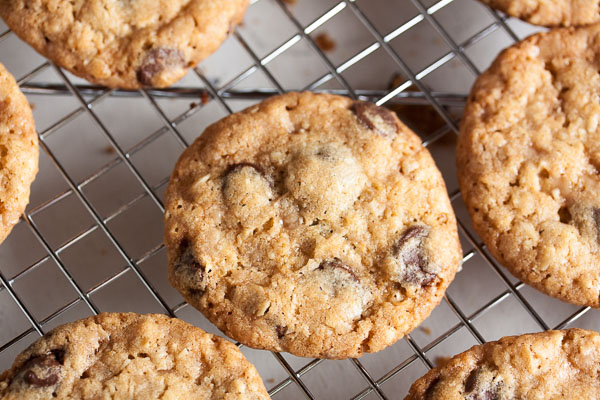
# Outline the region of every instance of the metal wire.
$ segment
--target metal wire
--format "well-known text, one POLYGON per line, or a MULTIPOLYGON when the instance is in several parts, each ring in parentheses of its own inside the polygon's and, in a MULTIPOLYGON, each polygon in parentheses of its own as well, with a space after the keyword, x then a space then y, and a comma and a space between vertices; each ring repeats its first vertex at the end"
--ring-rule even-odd
MULTIPOLYGON (((171 135, 183 150, 188 144, 178 126, 214 101, 231 114, 230 100, 259 100, 286 90, 267 66, 301 41, 305 41, 328 70, 304 88, 312 91, 334 79, 343 88, 327 91, 381 104, 390 103, 433 106, 446 124, 425 138, 424 145, 429 147, 459 129, 456 119, 448 108, 463 106, 465 99, 464 94, 432 92, 422 80, 457 57, 475 75, 480 72, 465 50, 498 30, 504 31, 515 42, 519 36, 509 28, 504 16, 490 10, 493 22, 458 44, 437 17, 438 12, 457 0, 440 0, 427 7, 419 0, 410 0, 419 13, 386 35, 380 32, 356 0, 341 0, 305 26, 282 0, 256 0, 251 3, 273 1, 297 32, 263 57, 257 55, 239 30, 234 31, 234 37, 252 60, 252 65, 220 85, 207 78, 199 66, 194 71, 205 88, 183 87, 134 91, 112 90, 90 84, 74 84, 63 71, 50 62, 45 62, 20 77, 18 82, 24 93, 49 96, 70 95, 78 102, 79 107, 39 133, 41 147, 67 184, 68 188, 36 206, 29 208, 23 218, 29 230, 47 253, 10 278, 0 272, 0 294, 5 290, 31 327, 0 345, 0 354, 10 349, 32 333, 43 335, 45 325, 82 303, 94 314, 102 310, 93 301, 94 294, 131 271, 166 314, 174 316, 187 307, 186 302, 170 306, 139 265, 163 250, 162 244, 149 248, 135 259, 131 257, 106 224, 135 207, 142 199, 148 199, 162 212, 164 208, 157 192, 167 184, 166 178, 151 186, 132 162, 131 158, 164 135, 171 135), (79 181, 75 180, 46 143, 53 134, 82 114, 88 115, 115 151, 117 157, 79 181), (152 107, 162 124, 160 128, 128 149, 122 149, 94 107, 109 97, 141 97, 152 107), (82 288, 62 262, 60 254, 74 244, 96 231, 102 232, 125 262, 125 266, 88 289, 82 288), (38 321, 14 288, 15 284, 46 262, 53 261, 78 296, 38 321), (336 66, 320 48, 311 35, 344 10, 348 10, 372 36, 372 42, 336 66), (414 71, 389 43, 424 21, 429 23, 451 49, 420 71, 414 71), (49 239, 37 225, 34 217, 71 195, 75 196, 93 220, 91 224, 57 245, 51 247, 49 239), (108 215, 101 217, 84 190, 106 174, 124 165, 144 190, 108 215), (381 48, 408 79, 390 90, 360 90, 353 88, 344 75, 345 71, 371 55, 381 48), (171 119, 157 100, 162 98, 201 99, 200 103, 171 119), (260 70, 274 88, 236 89, 237 84, 260 70), (39 83, 33 78, 52 67, 60 77, 61 83, 39 83), (411 86, 417 87, 418 91, 406 91, 411 86)), ((364 389, 351 398, 358 400, 373 394, 382 400, 391 397, 382 386, 419 361, 429 369, 435 364, 427 354, 464 327, 478 344, 486 341, 474 322, 508 298, 515 298, 541 330, 551 328, 521 292, 522 282, 513 283, 470 232, 463 221, 459 220, 460 232, 474 249, 464 254, 463 263, 478 254, 501 280, 505 288, 502 292, 467 315, 449 293, 443 300, 459 321, 422 347, 410 334, 404 340, 413 353, 375 379, 363 362, 357 359, 351 361, 364 381, 364 389)), ((288 376, 271 386, 270 393, 273 397, 293 384, 309 399, 316 398, 303 377, 322 364, 322 360, 312 360, 296 371, 280 353, 272 354, 288 376)), ((588 312, 590 307, 581 307, 552 328, 562 328, 572 324, 588 312)), ((0 32, 0 43, 10 37, 11 31, 0 32)), ((459 202, 460 192, 451 193, 453 204, 459 202)))

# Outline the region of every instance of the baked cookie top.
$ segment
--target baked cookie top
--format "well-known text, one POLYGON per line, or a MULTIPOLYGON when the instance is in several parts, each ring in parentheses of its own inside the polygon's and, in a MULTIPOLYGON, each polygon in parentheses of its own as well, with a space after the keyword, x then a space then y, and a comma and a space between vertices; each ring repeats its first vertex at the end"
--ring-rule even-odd
POLYGON ((462 260, 455 219, 440 172, 419 139, 387 109, 337 96, 307 93, 279 95, 211 125, 183 154, 175 167, 166 195, 165 238, 168 249, 170 282, 228 336, 252 347, 289 352, 302 356, 337 358, 354 357, 384 349, 420 323, 440 301, 462 260))
POLYGON ((270 399, 256 370, 244 357, 235 345, 226 340, 210 334, 180 320, 162 315, 151 315, 104 313, 99 315, 64 325, 54 329, 35 342, 17 357, 11 369, 0 375, 0 397, 4 400, 53 399, 171 399, 270 399))
POLYGON ((134 89, 146 86, 157 87, 166 87, 180 79, 192 67, 213 53, 225 39, 233 27, 240 22, 250 0, 76 0, 72 1, 40 0, 0 0, 0 15, 14 32, 43 55, 73 73, 94 83, 114 87, 134 89))
POLYGON ((465 110, 458 141, 457 160, 460 187, 475 228, 493 255, 520 279, 546 293, 572 303, 597 307, 600 303, 600 101, 598 89, 600 85, 600 24, 583 28, 560 29, 533 36, 504 51, 474 85, 465 110))
POLYGON ((30 187, 38 169, 38 140, 31 109, 27 100, 20 91, 15 80, 9 72, 0 63, 0 243, 6 238, 23 213, 29 201, 30 187))
POLYGON ((600 0, 479 0, 489 6, 497 9, 511 16, 516 17, 533 24, 550 27, 561 26, 580 26, 600 22, 600 0))
POLYGON ((456 356, 442 366, 429 371, 426 375, 415 382, 405 400, 464 400, 553 399, 591 399, 600 397, 599 365, 600 361, 600 335, 596 332, 578 329, 569 329, 502 338, 498 341, 476 346, 456 356))

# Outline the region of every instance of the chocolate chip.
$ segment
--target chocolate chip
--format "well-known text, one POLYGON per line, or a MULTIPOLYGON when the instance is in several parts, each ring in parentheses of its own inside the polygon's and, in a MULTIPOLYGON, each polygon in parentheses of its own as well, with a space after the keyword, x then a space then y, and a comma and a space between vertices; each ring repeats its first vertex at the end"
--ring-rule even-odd
POLYGON ((499 400, 499 389, 501 382, 495 382, 482 379, 481 368, 475 368, 469 375, 465 381, 465 393, 471 395, 469 398, 473 400, 499 400))
POLYGON ((423 245, 423 239, 427 237, 430 229, 422 225, 415 225, 406 229, 395 244, 392 250, 393 254, 403 265, 402 273, 400 277, 401 281, 413 284, 417 284, 425 287, 434 281, 436 274, 428 271, 429 262, 423 245))
POLYGON ((584 203, 574 203, 567 205, 563 205, 558 212, 560 222, 563 223, 573 225, 577 228, 582 236, 587 237, 600 243, 600 208, 584 203))
POLYGON ((435 389, 440 380, 440 377, 435 377, 437 378, 433 379, 427 388, 424 393, 424 399, 427 400, 432 400, 435 389))
POLYGON ((387 109, 368 102, 355 102, 352 107, 352 110, 363 125, 369 129, 374 130, 384 136, 392 136, 398 132, 398 127, 396 119, 391 111, 387 109))
POLYGON ((600 238, 600 208, 594 207, 593 207, 592 211, 592 215, 594 222, 595 227, 598 234, 599 240, 600 238))
POLYGON ((168 68, 179 67, 183 67, 185 63, 184 55, 180 50, 169 48, 154 48, 149 51, 142 62, 137 72, 137 80, 144 85, 148 86, 152 85, 152 79, 159 73, 168 68))
POLYGON ((474 369, 469 375, 465 381, 465 391, 468 393, 472 392, 475 388, 477 382, 477 378, 479 371, 478 369, 474 369))
POLYGON ((31 357, 21 368, 23 379, 29 385, 36 387, 47 387, 55 385, 59 380, 59 375, 61 366, 64 362, 64 350, 52 350, 47 354, 31 357))
POLYGON ((186 280, 190 283, 190 290, 203 292, 207 283, 204 282, 205 276, 205 267, 195 258, 192 247, 188 239, 185 238, 180 241, 178 255, 174 263, 174 271, 178 274, 185 275, 186 280))
POLYGON ((276 332, 279 339, 283 338, 287 332, 288 328, 287 326, 276 325, 276 332))
POLYGON ((179 248, 179 257, 176 263, 176 269, 179 265, 179 267, 191 268, 197 270, 204 271, 204 267, 195 259, 192 248, 190 244, 188 239, 184 238, 180 243, 179 248))
POLYGON ((345 265, 339 258, 335 257, 334 258, 327 260, 322 261, 317 269, 322 270, 329 268, 334 269, 338 269, 350 275, 354 281, 359 282, 359 279, 349 266, 345 265))

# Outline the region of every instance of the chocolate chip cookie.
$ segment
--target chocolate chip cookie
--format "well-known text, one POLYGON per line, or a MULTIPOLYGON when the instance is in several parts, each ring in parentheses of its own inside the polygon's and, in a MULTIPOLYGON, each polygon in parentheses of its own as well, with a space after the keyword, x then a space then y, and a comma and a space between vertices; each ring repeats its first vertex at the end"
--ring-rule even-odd
POLYGON ((420 323, 440 301, 462 260, 455 219, 440 173, 420 140, 390 111, 370 103, 356 102, 344 97, 307 93, 279 95, 211 125, 178 160, 166 194, 165 238, 168 249, 170 282, 227 335, 251 347, 289 352, 301 356, 336 358, 354 357, 388 347, 420 323))
POLYGON ((480 0, 485 4, 497 9, 511 16, 519 18, 533 24, 551 27, 554 26, 580 26, 600 22, 600 0, 480 0))
POLYGON ((600 397, 600 382, 598 378, 598 366, 600 362, 600 335, 596 332, 578 329, 562 330, 502 338, 498 341, 475 346, 463 353, 456 356, 441 367, 433 369, 413 384, 405 400, 456 400, 553 399, 596 399, 600 397))
POLYGON ((4 400, 53 399, 198 399, 270 399, 256 370, 244 357, 235 345, 223 339, 205 332, 180 320, 160 315, 119 314, 107 313, 81 320, 55 328, 39 339, 17 357, 12 367, 0 376, 0 397, 4 400))
POLYGON ((460 187, 475 228, 493 255, 517 277, 547 294, 580 305, 600 307, 600 99, 597 89, 600 85, 600 24, 582 28, 565 28, 535 35, 504 51, 474 85, 465 110, 458 141, 457 158, 460 187))
POLYGON ((32 46, 40 53, 76 75, 98 84, 129 89, 144 87, 166 87, 177 81, 191 68, 214 52, 225 39, 236 24, 240 22, 250 0, 97 0, 87 1, 45 0, 0 0, 0 15, 17 35, 32 46))
POLYGON ((38 167, 38 140, 31 109, 27 100, 20 91, 12 75, 0 63, 0 218, 0 243, 6 238, 23 213, 29 201, 30 187, 37 173, 38 167))

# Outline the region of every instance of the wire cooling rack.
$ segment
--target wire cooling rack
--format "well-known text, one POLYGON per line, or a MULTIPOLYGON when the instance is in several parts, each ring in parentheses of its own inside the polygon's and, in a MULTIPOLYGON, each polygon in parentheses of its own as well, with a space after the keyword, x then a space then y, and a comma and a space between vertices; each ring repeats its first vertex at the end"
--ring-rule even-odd
POLYGON ((600 329, 598 311, 576 307, 547 297, 516 280, 494 261, 473 231, 457 187, 454 152, 458 122, 470 85, 501 49, 535 30, 530 26, 495 13, 472 0, 296 0, 258 0, 253 2, 242 26, 238 27, 222 48, 172 88, 164 90, 116 91, 94 86, 63 71, 35 53, 0 22, 0 60, 14 74, 33 107, 41 145, 40 171, 34 184, 28 211, 0 249, 0 369, 8 368, 17 353, 56 325, 104 311, 160 312, 181 318, 212 332, 219 333, 200 313, 187 305, 167 281, 166 256, 162 240, 163 196, 170 172, 179 154, 207 125, 272 94, 301 89, 330 91, 391 106, 422 138, 443 172, 458 220, 465 263, 440 305, 420 327, 386 350, 355 360, 331 361, 302 358, 239 347, 256 366, 274 399, 316 398, 323 399, 394 399, 403 398, 412 382, 444 359, 477 344, 507 335, 573 326, 600 329))

